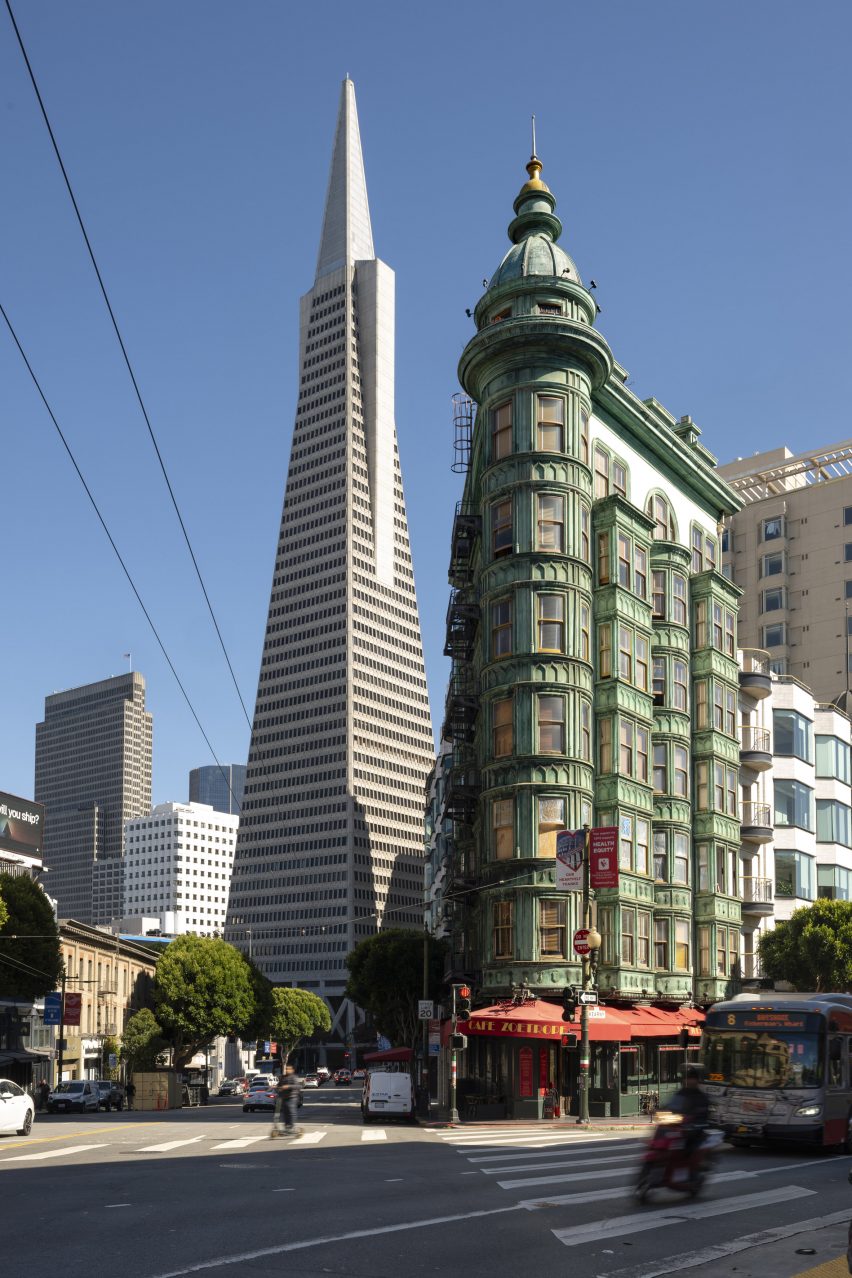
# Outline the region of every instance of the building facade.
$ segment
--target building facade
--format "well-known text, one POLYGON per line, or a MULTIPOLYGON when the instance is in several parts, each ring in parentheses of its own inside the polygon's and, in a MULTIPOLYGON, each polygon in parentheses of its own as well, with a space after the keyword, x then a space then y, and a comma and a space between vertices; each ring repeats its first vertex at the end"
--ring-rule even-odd
POLYGON ((227 939, 245 949, 251 930, 254 960, 274 983, 296 983, 328 999, 336 1031, 351 1032, 353 1010, 342 1011, 346 956, 357 942, 384 926, 422 926, 423 792, 434 749, 394 417, 394 273, 374 255, 354 91, 349 79, 343 84, 315 283, 301 302, 300 387, 262 658, 228 916, 227 939))
POLYGON ((202 803, 185 804, 170 802, 158 805, 147 815, 127 822, 125 826, 123 915, 127 918, 139 916, 157 918, 162 931, 177 935, 189 932, 207 936, 220 935, 224 932, 239 818, 202 803))
MULTIPOLYGON (((515 1001, 537 1035, 502 1034, 496 1042, 488 1016, 473 1017, 465 1067, 482 1091, 499 1093, 511 1111, 525 1114, 530 1077, 560 1091, 565 1108, 576 1104, 578 1052, 561 1048, 549 1017, 564 987, 582 979, 571 936, 581 923, 579 894, 556 890, 555 856, 558 831, 600 825, 618 829, 619 885, 597 891, 593 909, 602 940, 596 980, 604 1005, 593 1021, 592 1098, 596 1105, 635 1110, 643 1080, 668 1078, 674 1057, 662 1057, 696 997, 698 926, 714 948, 724 936, 725 962, 703 981, 709 1000, 725 994, 738 963, 741 930, 737 614, 740 591, 720 571, 720 522, 739 507, 690 418, 675 419, 655 400, 639 401, 596 326, 597 305, 568 254, 557 243, 562 227, 534 156, 508 231, 512 245, 473 312, 477 331, 462 354, 458 377, 471 402, 468 471, 452 534, 447 646, 453 665, 444 730, 455 747, 446 804, 455 822, 452 921, 454 977, 471 982, 478 1006, 515 1001), (518 1054, 539 1048, 537 1068, 518 1054), (724 879, 708 870, 717 861, 726 867, 724 879)), ((465 453, 463 406, 457 424, 457 452, 465 453)))
POLYGON ((121 914, 123 829, 125 821, 151 809, 152 774, 152 717, 145 709, 145 681, 141 673, 133 672, 47 696, 43 722, 36 724, 35 800, 46 807, 43 858, 50 875, 50 895, 58 901, 59 915, 87 923, 106 924, 121 914))
POLYGON ((849 690, 849 602, 852 598, 852 442, 847 441, 818 451, 794 456, 786 447, 734 461, 718 468, 742 501, 742 508, 726 519, 723 541, 723 570, 743 591, 739 631, 741 644, 769 651, 772 672, 795 676, 824 704, 842 696, 849 690))
POLYGON ((204 766, 191 770, 189 776, 189 802, 206 804, 221 812, 239 815, 242 805, 246 775, 246 764, 226 764, 204 766))

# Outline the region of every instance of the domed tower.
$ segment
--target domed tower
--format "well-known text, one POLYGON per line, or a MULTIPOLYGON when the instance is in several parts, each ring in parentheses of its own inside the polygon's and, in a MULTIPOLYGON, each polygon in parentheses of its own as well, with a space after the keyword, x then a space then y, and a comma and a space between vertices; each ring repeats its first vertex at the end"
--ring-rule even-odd
POLYGON ((699 997, 719 998, 735 978, 741 921, 741 850, 736 784, 739 749, 735 623, 738 589, 718 569, 718 523, 738 503, 688 416, 677 420, 654 399, 638 400, 595 323, 599 307, 559 240, 563 228, 534 153, 509 226, 510 247, 474 310, 476 331, 461 356, 458 377, 472 405, 466 480, 453 531, 446 653, 454 659, 443 734, 454 746, 446 797, 456 842, 450 902, 454 978, 472 982, 482 1019, 471 1018, 467 1075, 472 1078, 510 1072, 514 1113, 530 1115, 531 1087, 553 1082, 569 1104, 576 1095, 578 1055, 562 1038, 560 995, 583 978, 571 938, 581 923, 581 894, 556 887, 557 832, 590 826, 617 829, 618 886, 598 886, 592 895, 601 942, 596 972, 601 1003, 592 1037, 592 1077, 602 1079, 600 1104, 616 1103, 617 1081, 665 1058, 659 1052, 617 1061, 632 1040, 631 1017, 644 1017, 642 1035, 677 1041, 684 1011, 699 997), (519 1040, 506 1059, 488 1036, 499 1031, 519 1040), (529 1023, 499 1019, 517 1006, 527 1006, 529 1023))

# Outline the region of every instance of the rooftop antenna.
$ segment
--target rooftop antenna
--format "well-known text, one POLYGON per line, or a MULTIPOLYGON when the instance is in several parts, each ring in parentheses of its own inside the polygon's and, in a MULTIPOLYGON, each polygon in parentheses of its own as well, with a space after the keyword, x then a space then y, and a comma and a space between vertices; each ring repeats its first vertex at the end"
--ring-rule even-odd
POLYGON ((535 117, 534 113, 531 117, 532 150, 531 155, 532 157, 536 157, 536 138, 535 117))

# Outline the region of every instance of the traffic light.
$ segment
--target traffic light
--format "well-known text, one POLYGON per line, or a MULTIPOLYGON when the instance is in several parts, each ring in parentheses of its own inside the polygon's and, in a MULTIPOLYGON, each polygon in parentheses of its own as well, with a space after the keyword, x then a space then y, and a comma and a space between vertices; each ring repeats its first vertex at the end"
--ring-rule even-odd
POLYGON ((562 1017, 563 1021, 574 1021, 577 1007, 577 1001, 573 987, 564 987, 562 995, 562 1004, 563 1008, 562 1017))
POLYGON ((687 1027, 681 1029, 679 1036, 679 1046, 685 1050, 690 1046, 690 1038, 687 1027))
POLYGON ((561 1036, 561 1043, 563 1047, 572 1048, 576 1048, 578 1039, 576 1033, 568 1033, 561 1036))
POLYGON ((457 986, 457 995, 456 1010, 458 1019, 466 1021, 469 1019, 472 1013, 471 996, 471 990, 469 986, 465 985, 457 986))
POLYGON ((450 1034, 450 1046, 452 1049, 461 1050, 467 1047, 468 1040, 465 1035, 458 1033, 450 1034))

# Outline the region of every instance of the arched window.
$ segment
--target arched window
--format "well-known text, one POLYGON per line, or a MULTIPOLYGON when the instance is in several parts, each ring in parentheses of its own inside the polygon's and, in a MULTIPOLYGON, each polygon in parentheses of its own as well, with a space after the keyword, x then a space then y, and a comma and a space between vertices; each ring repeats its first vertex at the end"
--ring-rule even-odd
POLYGON ((659 493, 653 493, 649 496, 645 511, 656 522, 652 535, 655 540, 675 541, 677 536, 675 520, 671 507, 666 497, 659 493))

